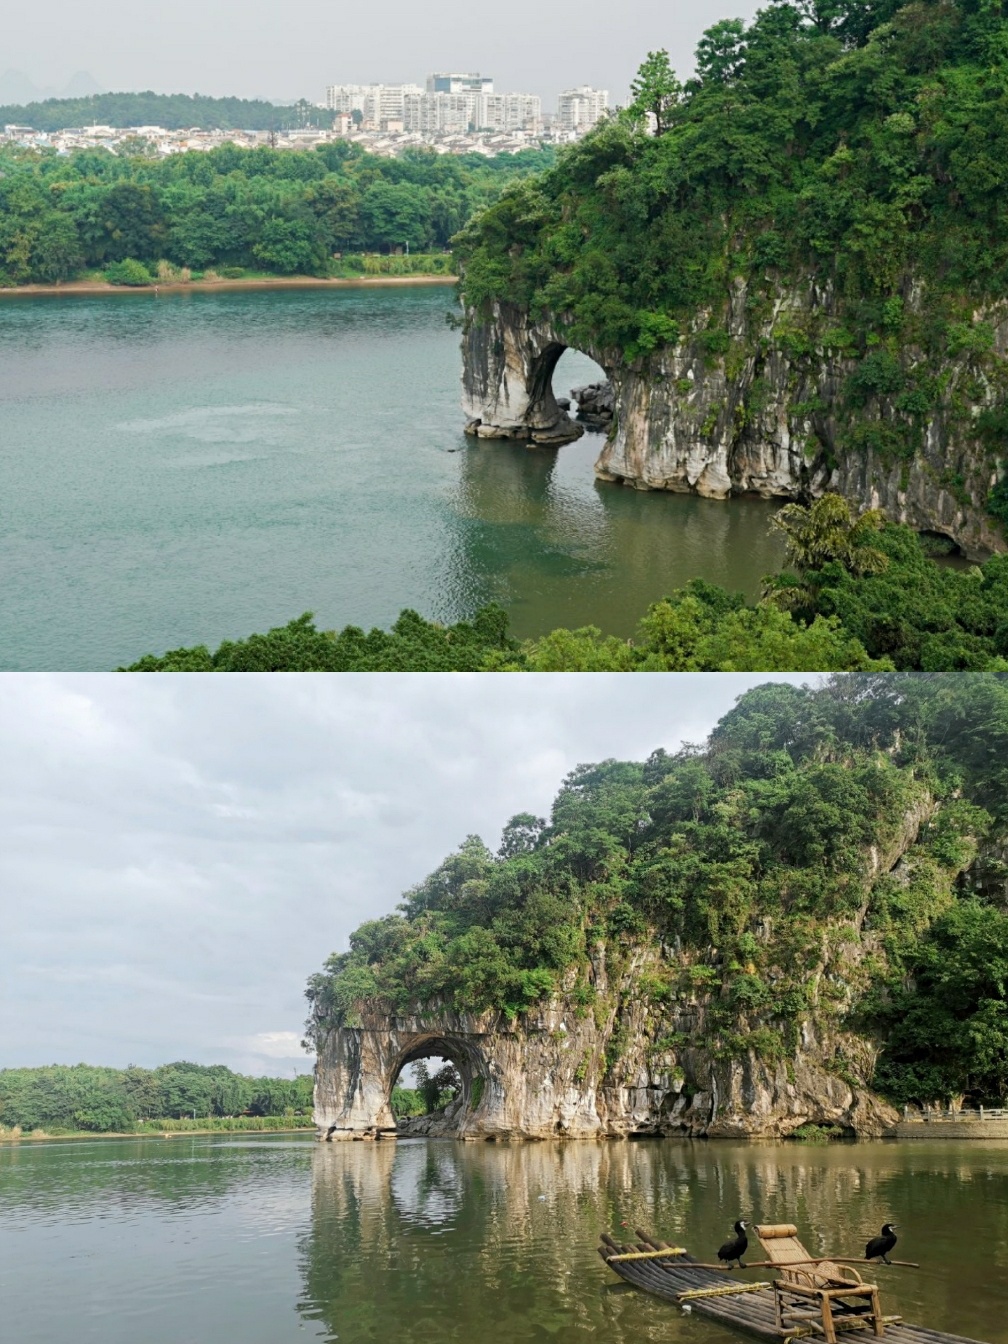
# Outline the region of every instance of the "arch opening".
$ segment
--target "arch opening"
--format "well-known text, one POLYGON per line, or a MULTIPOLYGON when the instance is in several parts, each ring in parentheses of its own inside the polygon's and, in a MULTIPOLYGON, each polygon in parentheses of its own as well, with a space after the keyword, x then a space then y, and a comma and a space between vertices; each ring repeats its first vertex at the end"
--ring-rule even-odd
POLYGON ((484 1095, 490 1074, 489 1064, 477 1042, 465 1038, 432 1034, 411 1042, 400 1053, 390 1070, 386 1104, 399 1125, 414 1119, 427 1119, 449 1124, 477 1109, 484 1095), (403 1086, 404 1077, 411 1087, 403 1086))
POLYGON ((612 383, 605 369, 592 358, 575 347, 565 346, 553 366, 552 379, 552 393, 557 406, 590 433, 607 431, 613 420, 614 402, 612 383))

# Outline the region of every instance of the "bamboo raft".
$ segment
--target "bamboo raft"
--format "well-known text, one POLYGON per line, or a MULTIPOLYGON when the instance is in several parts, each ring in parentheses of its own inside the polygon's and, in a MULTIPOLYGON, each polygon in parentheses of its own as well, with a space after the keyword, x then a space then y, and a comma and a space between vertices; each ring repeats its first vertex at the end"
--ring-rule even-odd
MULTIPOLYGON (((682 1247, 673 1247, 636 1228, 637 1243, 624 1245, 603 1232, 597 1252, 606 1264, 625 1281, 728 1328, 781 1344, 785 1341, 822 1332, 813 1320, 805 1327, 781 1332, 776 1321, 772 1273, 756 1282, 728 1278, 725 1270, 700 1263, 682 1247)), ((884 1338, 890 1344, 979 1344, 983 1342, 903 1322, 900 1317, 885 1317, 884 1338)), ((865 1323, 855 1317, 836 1320, 837 1328, 845 1333, 855 1329, 862 1330, 865 1323)))

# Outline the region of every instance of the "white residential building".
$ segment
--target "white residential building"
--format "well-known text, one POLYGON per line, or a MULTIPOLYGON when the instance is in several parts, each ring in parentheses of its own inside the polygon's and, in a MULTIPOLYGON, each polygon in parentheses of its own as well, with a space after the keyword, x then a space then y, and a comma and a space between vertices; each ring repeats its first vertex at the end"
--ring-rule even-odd
POLYGON ((583 134, 606 116, 609 103, 609 95, 607 90, 597 90, 586 85, 560 93, 558 101, 557 124, 561 131, 570 134, 583 134))
POLYGON ((428 75, 426 89, 427 94, 445 93, 454 94, 464 93, 485 94, 493 93, 493 79, 473 72, 467 73, 436 73, 428 75))
POLYGON ((396 84, 372 84, 368 85, 335 85, 327 87, 326 106, 333 111, 352 115, 355 110, 361 113, 363 127, 373 130, 391 129, 390 123, 397 123, 400 131, 404 122, 404 105, 407 98, 423 94, 424 90, 420 85, 396 84))
POLYGON ((464 133, 471 130, 508 131, 523 131, 534 134, 540 133, 542 124, 541 101, 538 95, 518 93, 506 94, 450 93, 441 91, 408 96, 404 101, 404 124, 406 131, 431 134, 464 133))

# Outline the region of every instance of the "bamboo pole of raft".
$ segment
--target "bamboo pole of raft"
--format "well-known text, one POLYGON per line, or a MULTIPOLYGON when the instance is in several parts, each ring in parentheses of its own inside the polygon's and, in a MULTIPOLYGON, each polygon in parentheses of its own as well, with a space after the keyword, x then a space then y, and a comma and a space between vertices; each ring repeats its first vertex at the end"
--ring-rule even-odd
MULTIPOLYGON (((825 1256, 789 1262, 785 1265, 769 1261, 749 1261, 745 1268, 786 1268, 792 1265, 805 1265, 825 1263, 849 1264, 867 1266, 880 1263, 866 1260, 862 1257, 825 1256)), ((641 1228, 635 1228, 635 1234, 640 1240, 655 1249, 668 1250, 668 1243, 656 1239, 641 1228)), ((725 1270, 726 1266, 722 1262, 711 1263, 688 1261, 690 1268, 703 1268, 725 1270)), ((889 1261, 888 1264, 895 1267, 919 1268, 919 1262, 889 1261)), ((614 1246, 615 1242, 606 1234, 602 1234, 601 1239, 614 1246)))
MULTIPOLYGON (((874 1262, 867 1262, 860 1258, 830 1256, 785 1262, 763 1261, 748 1261, 743 1268, 771 1268, 779 1270, 787 1270, 792 1268, 826 1263, 859 1265, 869 1268, 880 1267, 874 1262)), ((727 1265, 721 1262, 716 1263, 689 1261, 684 1267, 695 1269, 703 1268, 730 1272, 727 1265)), ((889 1266, 897 1267, 921 1268, 918 1262, 890 1261, 889 1266)))
POLYGON ((680 1257, 686 1254, 686 1248, 678 1247, 668 1247, 670 1248, 645 1251, 636 1251, 628 1253, 620 1253, 607 1257, 608 1262, 658 1259, 664 1257, 680 1257))

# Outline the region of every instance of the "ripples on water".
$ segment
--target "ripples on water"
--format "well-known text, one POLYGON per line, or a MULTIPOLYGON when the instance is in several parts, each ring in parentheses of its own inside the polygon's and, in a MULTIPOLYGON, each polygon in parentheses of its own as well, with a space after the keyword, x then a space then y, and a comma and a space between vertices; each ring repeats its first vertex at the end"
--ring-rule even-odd
POLYGON ((923 1263, 922 1271, 877 1270, 889 1308, 921 1323, 1002 1344, 1008 1334, 1008 1144, 845 1145, 826 1148, 662 1142, 515 1146, 442 1142, 322 1145, 298 1138, 224 1140, 179 1136, 174 1139, 0 1148, 0 1296, 3 1339, 33 1344, 69 1339, 105 1344, 237 1341, 270 1344, 315 1338, 353 1343, 391 1340, 569 1344, 593 1335, 614 1343, 728 1344, 731 1335, 619 1283, 594 1253, 599 1230, 647 1225, 706 1254, 719 1244, 733 1218, 797 1222, 811 1253, 857 1254, 887 1218, 901 1224, 900 1254, 923 1263))
MULTIPOLYGON (((723 504, 596 483, 591 470, 603 442, 595 433, 556 452, 469 441, 461 434, 459 337, 443 322, 452 291, 428 288, 58 298, 0 301, 0 668, 102 670, 150 651, 247 634, 313 608, 323 626, 390 624, 405 605, 450 622, 492 599, 508 607, 520 636, 586 622, 629 635, 649 602, 695 575, 752 593, 782 553, 765 531, 773 506, 754 499, 723 504)), ((562 393, 596 375, 590 360, 569 351, 558 365, 555 382, 562 393)))

